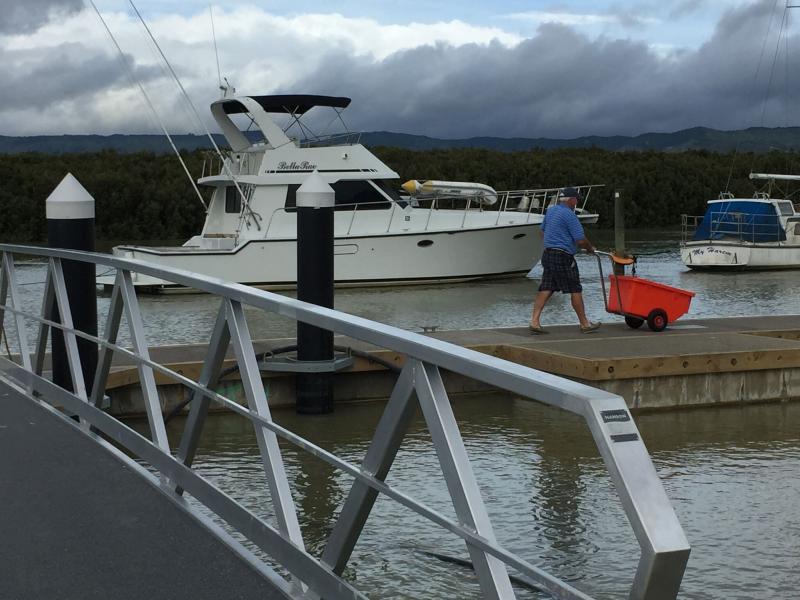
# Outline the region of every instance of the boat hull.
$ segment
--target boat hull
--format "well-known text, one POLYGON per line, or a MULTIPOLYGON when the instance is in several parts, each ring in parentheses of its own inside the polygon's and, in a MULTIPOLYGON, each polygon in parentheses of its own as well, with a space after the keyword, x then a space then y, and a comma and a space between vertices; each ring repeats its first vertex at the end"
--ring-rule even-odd
POLYGON ((718 271, 747 270, 796 269, 800 269, 800 245, 776 244, 752 244, 737 242, 707 241, 685 243, 680 247, 681 259, 688 268, 695 270, 718 271))
MULTIPOLYGON (((423 284, 525 275, 541 259, 542 247, 539 222, 495 227, 382 235, 338 237, 334 242, 334 274, 337 287, 423 284)), ((235 249, 213 251, 185 248, 156 248, 123 246, 113 249, 116 256, 146 261, 156 265, 183 269, 222 279, 274 290, 296 288, 296 241, 292 239, 249 240, 235 249)), ((154 292, 182 291, 181 287, 159 279, 139 274, 132 280, 139 290, 154 292)), ((106 286, 113 285, 113 278, 99 279, 106 286)))

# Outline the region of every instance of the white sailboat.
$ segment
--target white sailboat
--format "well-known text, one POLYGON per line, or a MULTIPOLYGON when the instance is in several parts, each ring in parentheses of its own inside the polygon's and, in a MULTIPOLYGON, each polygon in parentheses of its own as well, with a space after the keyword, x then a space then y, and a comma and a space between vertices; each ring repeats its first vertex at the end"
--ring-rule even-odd
POLYGON ((730 194, 721 194, 720 198, 708 202, 706 213, 702 217, 682 215, 683 233, 680 249, 682 261, 690 269, 715 271, 736 270, 792 269, 800 267, 800 215, 790 199, 779 193, 774 195, 777 181, 800 181, 800 176, 773 174, 751 173, 750 180, 767 180, 767 190, 758 192, 751 198, 737 198, 730 194))
MULTIPOLYGON (((299 186, 315 170, 328 180, 336 192, 334 226, 335 279, 338 286, 389 285, 471 280, 525 275, 539 259, 542 251, 540 227, 545 209, 556 197, 557 189, 496 192, 487 186, 457 182, 457 194, 426 193, 424 184, 410 196, 397 193, 399 176, 359 143, 358 135, 348 131, 326 136, 312 135, 301 119, 316 106, 332 109, 344 127, 341 113, 350 103, 350 98, 312 95, 271 95, 222 98, 211 105, 211 111, 231 150, 224 155, 216 171, 197 180, 198 185, 214 188, 202 231, 178 247, 117 246, 114 255, 165 265, 269 289, 286 289, 296 286, 296 226, 295 195, 299 186), (264 138, 255 142, 235 125, 231 115, 245 115, 264 138), (283 114, 307 136, 303 139, 292 137, 270 115, 283 114)), ((133 281, 139 290, 154 292, 182 291, 178 286, 141 274, 133 281)), ((578 214, 583 222, 594 223, 598 217, 584 206, 578 214)), ((581 187, 586 198, 594 186, 581 187)), ((100 283, 113 284, 108 278, 100 283)))
MULTIPOLYGON (((721 271, 781 269, 800 269, 800 215, 795 206, 788 188, 791 183, 800 181, 799 175, 750 172, 749 180, 766 182, 762 188, 756 191, 752 197, 737 197, 727 192, 721 193, 717 199, 708 201, 706 212, 702 217, 682 215, 683 233, 680 249, 681 258, 685 265, 694 270, 721 271)), ((772 68, 776 66, 787 30, 783 25, 777 38, 772 68)), ((788 24, 788 11, 799 7, 788 2, 782 7, 775 5, 775 11, 783 9, 783 24, 788 24)), ((786 102, 791 99, 787 79, 786 102)), ((762 127, 766 106, 766 95, 762 118, 762 127)), ((787 53, 789 47, 787 42, 785 46, 787 53)))

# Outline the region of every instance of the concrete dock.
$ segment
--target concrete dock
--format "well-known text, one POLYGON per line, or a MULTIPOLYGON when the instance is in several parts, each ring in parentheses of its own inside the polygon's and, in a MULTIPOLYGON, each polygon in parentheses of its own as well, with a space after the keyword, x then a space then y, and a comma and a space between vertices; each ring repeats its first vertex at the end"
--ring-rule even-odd
POLYGON ((198 600, 239 599, 274 599, 287 597, 200 525, 141 478, 73 426, 0 381, 0 507, 0 565, 0 598, 19 600, 60 599, 135 600, 151 598, 198 600))
MULTIPOLYGON (((718 404, 793 400, 800 398, 800 316, 791 315, 678 321, 660 334, 643 327, 635 331, 614 317, 596 333, 580 334, 577 325, 549 327, 547 335, 531 335, 526 327, 433 332, 426 335, 605 389, 623 395, 631 409, 663 409, 718 404)), ((357 357, 354 366, 336 375, 336 401, 363 401, 387 398, 394 381, 394 374, 383 366, 357 357)), ((121 360, 114 364, 109 384, 113 413, 131 416, 140 412, 137 368, 121 360)), ((191 378, 197 378, 207 348, 201 344, 153 348, 151 352, 153 359, 191 378)), ((272 406, 290 405, 294 403, 293 376, 264 372, 264 379, 272 406)), ((336 337, 336 344, 353 348, 401 366, 405 357, 349 338, 336 337)), ((448 391, 453 395, 487 391, 487 387, 455 374, 444 374, 448 391)), ((158 375, 165 411, 186 397, 186 389, 158 375)), ((257 352, 293 344, 293 338, 256 341, 257 352)), ((222 393, 237 398, 237 374, 232 374, 222 384, 222 393)))

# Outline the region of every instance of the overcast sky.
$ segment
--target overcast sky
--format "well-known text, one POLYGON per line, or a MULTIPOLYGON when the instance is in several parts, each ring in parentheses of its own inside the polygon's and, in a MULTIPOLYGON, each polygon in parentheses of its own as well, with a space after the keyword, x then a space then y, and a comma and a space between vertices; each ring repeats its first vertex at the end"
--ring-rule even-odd
MULTIPOLYGON (((605 0, 523 1, 359 0, 215 2, 213 8, 221 71, 241 94, 308 93, 343 95, 354 99, 345 116, 354 130, 385 130, 452 138, 479 136, 568 137, 672 131, 695 126, 735 129, 751 126, 800 125, 800 112, 785 99, 800 97, 798 74, 800 44, 790 19, 787 36, 778 44, 786 0, 605 0)), ((141 80, 172 133, 201 132, 174 83, 170 80, 127 0, 95 0, 124 51, 127 69, 90 5, 81 0, 0 0, 0 135, 158 132, 158 126, 131 77, 141 80)), ((201 115, 210 122, 207 105, 220 94, 207 0, 134 0, 201 115)))

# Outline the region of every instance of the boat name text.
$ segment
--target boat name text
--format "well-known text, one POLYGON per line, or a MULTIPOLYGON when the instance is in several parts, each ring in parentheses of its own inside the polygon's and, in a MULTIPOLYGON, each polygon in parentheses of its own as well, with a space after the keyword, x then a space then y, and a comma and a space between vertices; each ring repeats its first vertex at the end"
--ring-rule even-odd
POLYGON ((720 254, 726 256, 733 256, 732 252, 725 250, 710 247, 705 249, 696 249, 692 250, 691 254, 695 256, 701 256, 707 253, 710 254, 720 254))
POLYGON ((282 161, 278 163, 277 168, 278 171, 283 171, 290 170, 294 171, 299 170, 305 170, 312 171, 317 168, 317 165, 306 161, 297 162, 293 161, 290 162, 282 161))

